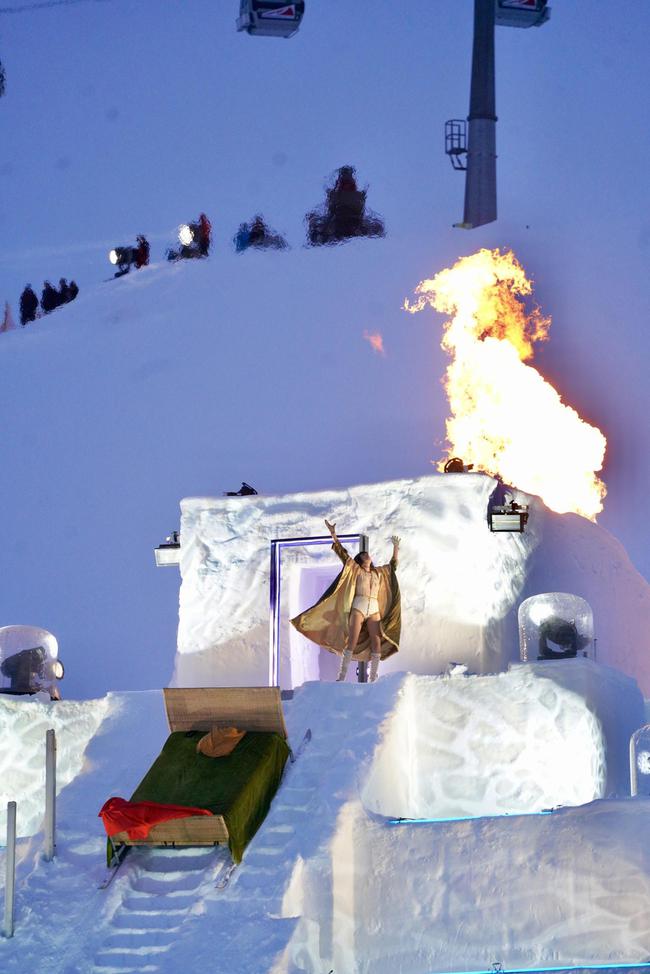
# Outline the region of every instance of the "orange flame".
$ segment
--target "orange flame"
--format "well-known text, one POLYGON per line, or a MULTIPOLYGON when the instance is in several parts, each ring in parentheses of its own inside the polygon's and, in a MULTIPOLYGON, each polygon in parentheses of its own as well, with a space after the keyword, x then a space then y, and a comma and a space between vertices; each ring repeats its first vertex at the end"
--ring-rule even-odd
POLYGON ((366 329, 363 334, 363 338, 368 341, 375 352, 381 355, 385 355, 385 351, 383 343, 383 336, 379 333, 369 333, 366 329))
POLYGON ((593 520, 602 509, 606 488, 596 474, 602 467, 607 442, 601 431, 582 420, 535 368, 524 363, 533 357, 535 343, 547 339, 551 320, 542 316, 538 308, 527 310, 523 300, 533 292, 531 283, 513 253, 482 249, 417 285, 415 303, 404 302, 404 308, 413 314, 429 306, 450 316, 445 323, 442 346, 452 357, 444 382, 452 414, 445 423, 450 455, 457 455, 474 464, 475 469, 501 476, 504 481, 528 493, 540 495, 550 509, 562 513, 572 511, 593 520))

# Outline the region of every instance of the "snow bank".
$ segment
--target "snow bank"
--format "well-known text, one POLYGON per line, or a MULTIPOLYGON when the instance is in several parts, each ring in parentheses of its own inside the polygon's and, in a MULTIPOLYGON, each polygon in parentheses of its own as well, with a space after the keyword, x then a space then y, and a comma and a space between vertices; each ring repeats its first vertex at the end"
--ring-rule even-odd
POLYGON ((580 805, 613 793, 629 795, 628 755, 627 742, 643 716, 643 700, 635 682, 587 660, 570 660, 543 666, 519 665, 497 676, 435 678, 410 676, 404 682, 396 708, 384 725, 383 736, 361 794, 367 809, 394 818, 442 818, 529 813, 562 805, 580 805))
POLYGON ((650 850, 643 836, 650 800, 598 802, 581 808, 565 809, 549 814, 448 823, 391 826, 369 819, 360 804, 351 800, 338 814, 336 834, 321 854, 300 865, 284 900, 284 915, 300 918, 281 961, 272 968, 274 974, 319 973, 331 969, 352 974, 429 974, 433 972, 491 970, 495 962, 507 969, 642 963, 650 954, 650 850))
MULTIPOLYGON (((552 514, 536 499, 521 495, 531 506, 531 518, 524 534, 491 534, 486 525, 487 500, 496 482, 487 476, 469 474, 432 476, 309 493, 237 498, 189 498, 182 501, 180 618, 174 683, 178 685, 211 685, 264 684, 269 680, 269 630, 270 542, 274 539, 323 536, 325 517, 336 522, 339 533, 366 534, 377 564, 389 558, 391 533, 403 537, 399 572, 403 617, 401 651, 383 666, 383 673, 405 669, 420 674, 443 673, 450 660, 465 663, 473 673, 498 672, 518 656, 517 606, 528 596, 550 591, 565 591, 587 599, 594 611, 599 659, 635 677, 643 687, 650 690, 650 655, 645 652, 650 628, 650 587, 632 566, 620 544, 607 531, 577 516, 552 514)), ((332 679, 332 658, 293 631, 288 619, 316 599, 340 569, 340 562, 327 546, 287 548, 281 556, 280 683, 289 688, 309 679, 332 679)))
POLYGON ((8 801, 17 800, 17 831, 19 836, 30 836, 38 830, 42 822, 44 811, 45 758, 45 731, 52 728, 56 731, 57 754, 57 793, 64 788, 81 772, 86 747, 100 725, 107 711, 107 698, 80 702, 72 701, 44 702, 26 697, 12 697, 0 694, 0 738, 2 745, 0 752, 0 836, 4 839, 6 831, 6 805, 8 801))

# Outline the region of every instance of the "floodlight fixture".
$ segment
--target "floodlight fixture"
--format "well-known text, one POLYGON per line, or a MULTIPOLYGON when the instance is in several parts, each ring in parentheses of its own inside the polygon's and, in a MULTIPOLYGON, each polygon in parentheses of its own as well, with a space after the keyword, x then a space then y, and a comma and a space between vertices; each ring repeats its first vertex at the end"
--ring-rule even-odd
POLYGON ((488 524, 490 531, 495 533, 508 532, 523 533, 529 517, 528 508, 526 505, 519 505, 514 501, 506 505, 495 505, 488 512, 488 524))
POLYGON ((154 549, 156 567, 177 567, 180 563, 180 533, 174 530, 159 546, 154 549))
POLYGON ((180 243, 184 246, 190 246, 194 240, 194 231, 192 226, 188 224, 182 224, 179 228, 178 235, 180 243))
POLYGON ((129 246, 119 246, 114 248, 109 252, 108 257, 110 263, 117 267, 118 271, 115 276, 128 272, 131 266, 135 264, 137 259, 136 248, 129 246))

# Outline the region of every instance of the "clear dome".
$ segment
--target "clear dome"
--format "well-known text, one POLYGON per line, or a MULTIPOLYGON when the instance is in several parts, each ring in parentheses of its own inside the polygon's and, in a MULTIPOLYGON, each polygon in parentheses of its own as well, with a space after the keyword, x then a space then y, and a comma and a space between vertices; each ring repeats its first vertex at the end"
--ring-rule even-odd
POLYGON ((638 729, 632 736, 630 744, 630 774, 631 794, 650 797, 650 723, 638 729))
POLYGON ((15 625, 0 628, 0 691, 17 694, 36 692, 40 690, 52 691, 56 686, 56 682, 63 674, 63 668, 58 658, 58 643, 53 634, 39 627, 15 625))
POLYGON ((566 593, 544 593, 526 599, 519 607, 518 616, 521 660, 525 662, 552 660, 580 657, 595 658, 593 613, 589 603, 580 597, 566 593))

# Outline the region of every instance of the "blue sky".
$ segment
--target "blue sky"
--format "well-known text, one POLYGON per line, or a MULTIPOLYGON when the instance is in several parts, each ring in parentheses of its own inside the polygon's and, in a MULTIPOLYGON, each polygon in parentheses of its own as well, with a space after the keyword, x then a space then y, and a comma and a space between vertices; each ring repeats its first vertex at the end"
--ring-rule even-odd
MULTIPOLYGON (((553 2, 551 22, 538 30, 497 30, 497 74, 499 221, 470 233, 451 228, 462 215, 463 181, 442 153, 444 120, 467 114, 472 16, 471 0, 415 0, 407 4, 308 0, 302 31, 290 41, 236 34, 237 1, 96 0, 8 14, 25 3, 5 1, 0 8, 0 55, 7 70, 7 95, 0 103, 0 301, 9 300, 15 313, 22 284, 74 276, 85 292, 110 275, 106 250, 143 232, 150 236, 154 259, 173 241, 176 224, 207 210, 215 231, 214 262, 242 220, 261 210, 296 248, 304 240, 303 215, 321 199, 324 178, 338 166, 350 162, 369 185, 369 204, 386 219, 391 245, 369 242, 363 254, 364 273, 337 271, 337 292, 354 319, 354 342, 364 329, 385 333, 388 348, 381 379, 396 396, 431 396, 430 444, 423 446, 421 417, 412 444, 407 427, 394 455, 376 458, 371 479, 424 472, 444 435, 444 399, 438 385, 445 361, 437 352, 414 373, 405 367, 409 342, 429 328, 434 349, 441 324, 433 315, 416 323, 398 307, 419 281, 480 246, 512 247, 536 283, 536 298, 553 320, 551 339, 534 362, 581 414, 604 429, 610 443, 604 477, 610 492, 602 522, 623 541, 637 566, 650 577, 646 511, 650 458, 647 417, 650 405, 647 379, 650 230, 647 181, 650 168, 650 135, 644 123, 650 7, 645 3, 553 2)), ((308 334, 314 287, 297 272, 285 300, 268 309, 270 325, 282 339, 308 334)), ((340 376, 342 366, 327 351, 327 335, 306 341, 297 368, 327 367, 340 376), (310 359, 317 340, 326 349, 310 359)), ((330 483, 364 479, 330 460, 330 483)), ((348 385, 360 376, 355 353, 344 379, 348 385)), ((363 346, 370 376, 378 373, 370 348, 363 346)), ((273 474, 268 490, 289 489, 273 474)))

